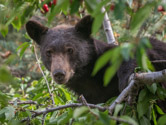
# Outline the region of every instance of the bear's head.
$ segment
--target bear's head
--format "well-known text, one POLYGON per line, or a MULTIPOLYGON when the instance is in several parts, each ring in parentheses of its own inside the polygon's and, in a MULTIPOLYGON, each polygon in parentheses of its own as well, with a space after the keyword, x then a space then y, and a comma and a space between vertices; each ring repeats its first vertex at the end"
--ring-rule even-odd
POLYGON ((74 76, 78 69, 81 69, 90 63, 90 61, 95 55, 95 49, 93 39, 90 37, 92 24, 93 20, 90 16, 86 16, 81 20, 74 26, 64 25, 59 25, 55 27, 51 28, 46 27, 41 24, 37 21, 31 20, 27 22, 26 27, 27 32, 32 39, 39 45, 41 53, 41 57, 43 62, 46 67, 51 73, 55 81, 60 84, 62 83, 66 83, 74 76))

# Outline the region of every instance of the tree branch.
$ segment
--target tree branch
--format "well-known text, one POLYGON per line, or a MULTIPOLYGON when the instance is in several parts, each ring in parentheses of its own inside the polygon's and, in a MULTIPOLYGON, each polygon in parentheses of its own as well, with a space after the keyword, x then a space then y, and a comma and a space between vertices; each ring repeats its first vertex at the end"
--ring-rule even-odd
POLYGON ((111 25, 111 23, 108 16, 107 12, 105 12, 105 8, 103 6, 101 11, 104 13, 105 13, 103 23, 103 25, 107 39, 108 44, 115 44, 115 39, 111 25))
POLYGON ((39 104, 35 101, 30 100, 26 101, 20 101, 14 102, 16 101, 10 101, 9 104, 15 104, 16 102, 17 105, 24 104, 39 104))
POLYGON ((127 96, 131 98, 131 94, 133 93, 132 90, 135 90, 133 89, 143 85, 144 84, 150 84, 150 85, 155 82, 155 83, 162 82, 166 82, 166 69, 164 69, 164 70, 156 72, 144 73, 136 73, 131 75, 130 78, 129 84, 121 93, 114 102, 110 105, 109 109, 109 113, 112 114, 114 109, 116 105, 117 104, 118 104, 124 101, 127 96))
MULTIPOLYGON (((63 105, 61 106, 56 106, 58 107, 47 109, 46 107, 46 110, 40 111, 34 111, 34 113, 31 117, 31 119, 32 119, 40 115, 50 113, 48 112, 52 112, 58 110, 65 109, 66 108, 77 107, 86 106, 84 104, 80 103, 72 103, 70 104, 63 105)), ((96 108, 100 110, 100 111, 104 111, 108 109, 105 107, 100 106, 92 104, 88 104, 87 102, 87 106, 89 106, 91 108, 96 108)), ((21 121, 22 122, 24 122, 28 120, 30 118, 26 118, 21 121)))

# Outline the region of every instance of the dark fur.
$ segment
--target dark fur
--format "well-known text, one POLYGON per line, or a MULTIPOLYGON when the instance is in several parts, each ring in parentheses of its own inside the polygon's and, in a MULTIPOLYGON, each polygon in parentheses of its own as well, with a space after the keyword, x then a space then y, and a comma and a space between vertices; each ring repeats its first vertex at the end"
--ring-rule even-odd
MULTIPOLYGON (((124 89, 127 85, 129 76, 133 73, 136 66, 136 62, 134 59, 127 62, 123 62, 120 68, 107 87, 103 87, 103 75, 106 67, 99 71, 96 76, 92 77, 91 74, 95 63, 99 56, 103 54, 107 50, 116 47, 113 45, 108 45, 107 43, 101 42, 90 37, 91 32, 92 20, 91 16, 85 16, 75 27, 63 25, 59 26, 49 29, 34 21, 29 21, 26 25, 27 31, 31 38, 35 40, 40 47, 41 54, 42 60, 44 64, 52 73, 59 67, 64 70, 65 65, 69 65, 66 69, 70 70, 69 73, 70 77, 66 81, 66 86, 78 94, 83 94, 87 101, 91 103, 99 103, 107 101, 110 98, 118 95, 120 91, 124 89), (74 51, 71 55, 67 54, 66 50, 66 46, 72 47, 74 51), (46 51, 51 48, 52 52, 51 57, 46 56, 46 51), (52 62, 56 57, 60 59, 56 62, 52 62), (64 67, 58 64, 62 62, 64 65, 64 67), (74 74, 71 74, 70 71, 74 71, 74 74), (68 60, 65 62, 63 62, 63 59, 68 60), (62 57, 58 55, 64 55, 62 57)), ((159 60, 166 59, 166 44, 155 39, 150 39, 153 49, 149 49, 147 52, 150 60, 159 60)), ((153 64, 157 71, 166 68, 166 64, 160 64, 153 64)), ((68 72, 67 70, 64 72, 68 72)))

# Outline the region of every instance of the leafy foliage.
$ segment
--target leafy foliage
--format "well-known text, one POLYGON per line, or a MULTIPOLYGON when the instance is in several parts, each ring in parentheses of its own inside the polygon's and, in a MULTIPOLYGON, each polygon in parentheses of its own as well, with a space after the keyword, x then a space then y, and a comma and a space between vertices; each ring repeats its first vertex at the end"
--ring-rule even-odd
MULTIPOLYGON (((50 7, 48 12, 43 11, 43 5, 54 1, 48 0, 12 0, 14 1, 6 0, 0 0, 0 34, 0 91, 0 124, 22 125, 21 121, 28 117, 31 118, 35 112, 45 110, 53 106, 44 78, 35 76, 32 72, 25 75, 16 75, 12 69, 14 67, 24 71, 23 69, 27 69, 28 72, 32 70, 39 74, 39 70, 37 66, 34 51, 34 44, 27 36, 23 27, 26 21, 33 15, 37 15, 48 19, 48 26, 56 24, 61 20, 64 22, 69 22, 69 19, 73 18, 76 20, 78 16, 81 17, 88 13, 92 15, 95 19, 93 26, 93 34, 95 38, 103 39, 102 29, 100 29, 105 14, 100 11, 102 6, 105 6, 110 18, 116 39, 121 44, 117 48, 109 51, 99 58, 92 74, 94 75, 104 66, 108 63, 113 64, 106 71, 103 79, 105 87, 107 85, 118 69, 123 60, 127 61, 135 56, 140 67, 145 71, 153 71, 154 69, 145 53, 146 49, 151 46, 145 36, 152 34, 160 40, 164 40, 166 37, 165 32, 166 30, 164 21, 166 20, 165 15, 166 11, 158 11, 157 7, 160 5, 164 8, 165 7, 164 1, 156 0, 137 0, 139 1, 131 0, 103 0, 99 2, 96 0, 57 0, 55 4, 50 7), (30 100, 34 103, 20 104, 20 102, 27 102, 30 100), (11 54, 4 54, 7 50, 11 52, 11 54), (110 5, 114 5, 114 9, 110 9, 110 5)), ((102 112, 97 109, 89 109, 88 107, 68 108, 48 113, 45 117, 45 124, 51 125, 55 124, 59 125, 63 124, 84 125, 86 124, 91 125, 113 125, 120 124, 124 125, 129 124, 136 125, 140 124, 142 125, 147 124, 162 125, 166 124, 166 115, 157 104, 159 99, 164 101, 166 97, 166 90, 156 83, 154 83, 150 86, 143 87, 138 96, 137 103, 131 107, 126 103, 117 105, 112 116, 108 115, 108 111, 102 112)), ((68 91, 65 87, 54 84, 48 71, 42 65, 42 69, 49 83, 55 101, 55 105, 58 106, 77 102, 77 96, 73 93, 68 91)), ((42 124, 44 118, 42 114, 26 122, 30 124, 42 124)), ((111 98, 107 103, 98 105, 108 106, 115 98, 111 98)))

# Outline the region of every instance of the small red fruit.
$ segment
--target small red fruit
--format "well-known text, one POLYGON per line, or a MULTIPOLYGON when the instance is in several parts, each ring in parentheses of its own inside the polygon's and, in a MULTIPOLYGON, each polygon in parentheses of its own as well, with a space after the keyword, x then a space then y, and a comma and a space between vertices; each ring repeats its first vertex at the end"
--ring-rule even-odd
POLYGON ((50 3, 49 1, 48 6, 51 7, 53 3, 51 1, 50 3))
POLYGON ((49 10, 48 5, 46 4, 43 5, 43 10, 46 12, 50 11, 49 10))
POLYGON ((58 0, 53 0, 53 4, 56 5, 57 1, 58 0))
POLYGON ((111 4, 110 9, 112 12, 115 8, 115 5, 113 4, 111 4))
POLYGON ((161 12, 165 11, 162 5, 159 5, 157 9, 159 11, 157 12, 161 12))

